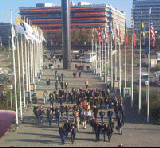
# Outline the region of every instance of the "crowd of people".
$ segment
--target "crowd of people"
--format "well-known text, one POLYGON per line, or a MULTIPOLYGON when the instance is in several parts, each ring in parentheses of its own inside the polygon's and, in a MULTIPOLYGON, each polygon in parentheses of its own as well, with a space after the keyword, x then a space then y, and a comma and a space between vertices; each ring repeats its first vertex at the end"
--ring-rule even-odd
MULTIPOLYGON (((59 74, 57 70, 55 70, 55 91, 48 93, 46 89, 43 94, 44 104, 48 101, 50 102, 50 107, 48 107, 46 111, 47 121, 51 128, 54 121, 59 127, 59 133, 62 143, 65 144, 66 142, 66 138, 68 137, 68 133, 71 133, 71 142, 73 143, 76 138, 76 134, 81 130, 81 125, 84 130, 88 128, 89 126, 92 127, 92 134, 95 134, 95 140, 100 142, 100 134, 101 136, 101 140, 105 142, 107 136, 109 143, 112 136, 116 129, 122 136, 122 130, 124 123, 124 113, 123 98, 110 93, 110 89, 104 90, 96 88, 95 89, 89 88, 88 90, 89 82, 85 81, 86 88, 84 89, 81 88, 77 89, 73 87, 70 91, 68 88, 68 82, 64 80, 64 73, 59 74), (59 84, 61 89, 57 89, 59 84), (99 119, 100 116, 100 121, 99 119)), ((45 111, 41 105, 38 109, 37 105, 33 108, 34 115, 35 113, 36 124, 40 124, 43 125, 43 118, 45 111)), ((46 78, 47 85, 50 85, 50 78, 46 78)), ((79 77, 81 77, 81 71, 79 71, 79 77)), ((73 73, 73 77, 76 77, 76 73, 73 73)), ((118 147, 124 147, 121 143, 118 147)), ((53 63, 56 63, 55 59, 53 63)), ((58 60, 61 62, 61 59, 58 60)), ((49 66, 52 67, 52 65, 49 66)))
MULTIPOLYGON (((105 90, 97 89, 84 89, 80 88, 78 89, 72 88, 71 90, 61 89, 59 91, 55 89, 53 92, 50 92, 48 101, 50 102, 50 107, 46 110, 48 124, 51 128, 53 120, 55 119, 56 123, 56 124, 61 127, 59 129, 59 133, 63 144, 65 143, 65 139, 68 135, 68 132, 71 132, 71 140, 73 144, 75 139, 76 134, 80 129, 80 125, 82 125, 82 128, 85 129, 89 126, 93 127, 92 128, 92 133, 95 134, 96 140, 97 141, 101 140, 100 139, 100 134, 101 136, 103 141, 106 141, 106 137, 107 135, 108 139, 109 142, 116 128, 117 131, 118 129, 119 134, 122 135, 122 128, 124 124, 124 113, 123 98, 121 97, 112 96, 110 93, 109 89, 105 90), (60 122, 65 124, 61 126, 60 126, 60 122), (115 120, 113 117, 114 113, 115 115, 115 120), (100 117, 100 121, 98 120, 98 116, 100 117), (108 122, 106 122, 106 119, 108 119, 108 122), (117 127, 116 125, 115 127, 116 123, 117 121, 117 127)), ((39 123, 43 124, 43 119, 44 111, 42 105, 38 110, 37 106, 32 110, 35 114, 36 118, 36 124, 40 124, 39 123)), ((45 95, 45 99, 46 101, 46 97, 45 95)))

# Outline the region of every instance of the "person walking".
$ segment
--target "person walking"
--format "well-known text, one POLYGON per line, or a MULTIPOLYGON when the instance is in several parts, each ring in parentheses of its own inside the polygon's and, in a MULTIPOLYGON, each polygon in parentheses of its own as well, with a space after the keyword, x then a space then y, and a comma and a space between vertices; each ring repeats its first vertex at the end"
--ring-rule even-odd
POLYGON ((87 119, 87 123, 90 123, 91 113, 90 109, 89 108, 86 112, 87 119))
POLYGON ((54 96, 52 92, 49 94, 49 99, 50 97, 49 101, 50 99, 50 105, 54 106, 53 105, 54 100, 54 96))
POLYGON ((40 122, 42 126, 43 124, 43 116, 45 112, 44 111, 43 107, 41 105, 40 110, 40 122))
POLYGON ((86 129, 86 112, 83 112, 82 119, 82 123, 83 129, 86 129))
POLYGON ((65 129, 63 125, 59 128, 59 133, 62 143, 65 144, 65 129))
POLYGON ((66 91, 67 90, 68 82, 66 80, 64 84, 65 86, 66 91))
POLYGON ((111 120, 113 113, 111 109, 109 109, 107 115, 109 117, 109 121, 111 121, 111 120))
POLYGON ((95 120, 93 116, 92 119, 90 121, 90 125, 92 128, 92 133, 94 133, 95 129, 94 131, 95 120))
POLYGON ((107 134, 108 138, 109 143, 112 135, 111 132, 111 128, 109 123, 106 129, 107 134))
POLYGON ((71 139, 72 145, 74 143, 76 134, 76 130, 75 126, 72 126, 71 129, 71 139))
POLYGON ((43 95, 44 101, 44 105, 46 103, 47 99, 47 94, 48 96, 47 90, 44 90, 43 95))
POLYGON ((58 88, 58 81, 56 79, 55 86, 56 91, 58 88))
POLYGON ((114 133, 114 123, 115 125, 114 119, 110 119, 112 120, 109 122, 111 129, 111 133, 114 133))
POLYGON ((64 117, 65 107, 63 105, 63 103, 60 107, 61 117, 62 121, 64 117))
POLYGON ((57 125, 59 126, 60 120, 60 114, 59 109, 58 109, 55 114, 56 120, 57 125))
POLYGON ((89 82, 87 81, 85 81, 86 89, 88 88, 89 84, 89 82))
POLYGON ((64 75, 62 72, 61 77, 62 82, 63 81, 64 75))
POLYGON ((102 123, 101 129, 102 133, 102 141, 106 142, 105 141, 105 136, 106 128, 106 124, 102 123))
POLYGON ((64 127, 66 131, 66 135, 64 136, 68 137, 68 134, 71 130, 71 126, 68 120, 64 123, 64 127))
POLYGON ((79 131, 79 111, 78 110, 74 110, 76 111, 72 114, 74 114, 75 122, 77 126, 77 131, 79 131))
POLYGON ((124 124, 124 122, 121 115, 120 118, 118 120, 118 130, 120 135, 122 135, 122 127, 124 124))
POLYGON ((37 124, 38 119, 37 116, 36 111, 38 108, 38 106, 36 104, 33 109, 33 112, 35 116, 35 123, 37 124))
POLYGON ((66 112, 67 120, 69 120, 69 118, 70 106, 67 104, 65 108, 66 112))
POLYGON ((40 124, 40 120, 41 112, 40 108, 38 108, 36 109, 36 113, 37 121, 36 119, 37 122, 36 123, 37 125, 40 124))
POLYGON ((97 118, 98 110, 97 106, 94 106, 93 110, 94 116, 94 118, 98 119, 97 118))
POLYGON ((101 121, 103 124, 104 120, 105 113, 101 108, 101 112, 100 110, 99 114, 101 118, 101 121))
POLYGON ((79 71, 79 77, 81 77, 81 71, 79 71))
POLYGON ((53 117, 53 113, 48 109, 47 111, 48 111, 47 119, 49 124, 49 127, 51 127, 51 125, 53 117))

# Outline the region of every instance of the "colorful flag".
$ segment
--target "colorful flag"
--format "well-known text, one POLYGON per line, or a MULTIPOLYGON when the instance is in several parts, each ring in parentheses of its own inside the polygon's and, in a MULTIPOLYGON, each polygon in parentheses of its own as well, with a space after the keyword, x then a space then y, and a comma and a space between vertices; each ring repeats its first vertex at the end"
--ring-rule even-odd
POLYGON ((16 18, 16 33, 24 34, 25 29, 24 26, 24 21, 21 19, 17 17, 16 18))
MULTIPOLYGON (((153 47, 155 47, 156 40, 155 37, 155 32, 153 26, 153 21, 151 16, 150 22, 150 32, 152 37, 153 47)), ((149 13, 151 15, 151 8, 150 6, 149 13)))
POLYGON ((133 45, 135 48, 136 44, 136 35, 134 27, 134 19, 133 22, 133 45))
POLYGON ((145 26, 143 22, 142 24, 142 32, 144 44, 145 44, 145 26))
POLYGON ((127 47, 128 45, 128 35, 129 37, 127 25, 125 22, 125 42, 127 47))

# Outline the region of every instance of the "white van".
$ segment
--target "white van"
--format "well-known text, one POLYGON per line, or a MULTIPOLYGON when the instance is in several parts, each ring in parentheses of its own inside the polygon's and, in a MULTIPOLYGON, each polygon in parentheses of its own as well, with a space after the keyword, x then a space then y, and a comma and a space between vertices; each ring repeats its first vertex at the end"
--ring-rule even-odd
POLYGON ((88 53, 90 54, 85 54, 84 58, 85 56, 85 62, 89 62, 88 63, 96 61, 97 55, 96 57, 96 53, 91 54, 93 53, 88 53))

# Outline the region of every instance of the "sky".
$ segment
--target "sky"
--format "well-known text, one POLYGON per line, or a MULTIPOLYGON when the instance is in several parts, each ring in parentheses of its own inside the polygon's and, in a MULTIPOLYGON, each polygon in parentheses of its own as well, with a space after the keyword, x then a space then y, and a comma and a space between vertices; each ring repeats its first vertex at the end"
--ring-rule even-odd
MULTIPOLYGON (((10 23, 11 21, 11 10, 13 15, 12 14, 13 23, 17 22, 16 21, 16 13, 18 17, 19 15, 19 7, 36 7, 36 3, 53 3, 59 6, 61 6, 61 0, 0 0, 0 24, 1 22, 6 23, 10 23)), ((126 15, 127 27, 131 26, 131 11, 133 0, 73 0, 76 4, 79 2, 89 2, 93 4, 108 4, 116 8, 120 11, 124 11, 126 15)))

